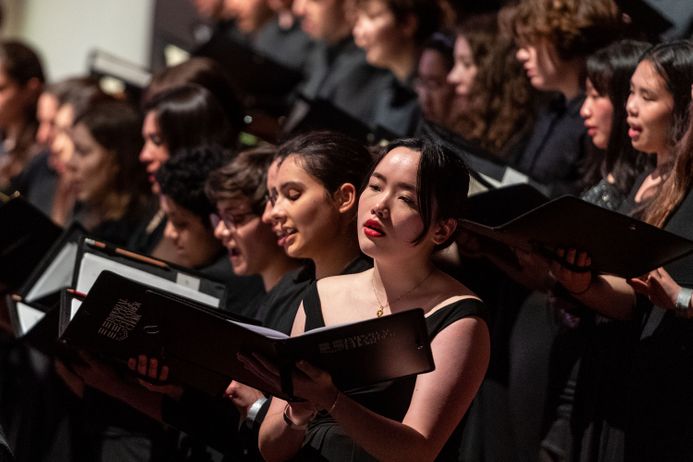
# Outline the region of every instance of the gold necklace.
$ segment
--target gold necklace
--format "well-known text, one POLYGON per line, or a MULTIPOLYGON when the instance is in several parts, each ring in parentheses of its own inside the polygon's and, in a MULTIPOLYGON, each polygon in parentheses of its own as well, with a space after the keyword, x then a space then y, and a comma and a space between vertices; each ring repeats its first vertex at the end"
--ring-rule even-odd
POLYGON ((376 311, 376 315, 378 318, 383 316, 384 312, 384 309, 389 307, 403 298, 413 292, 423 284, 432 274, 435 268, 432 268, 430 272, 419 282, 413 287, 392 301, 384 304, 380 302, 377 292, 374 279, 375 269, 373 272, 372 279, 371 277, 372 286, 376 300, 378 304, 378 307, 376 311))

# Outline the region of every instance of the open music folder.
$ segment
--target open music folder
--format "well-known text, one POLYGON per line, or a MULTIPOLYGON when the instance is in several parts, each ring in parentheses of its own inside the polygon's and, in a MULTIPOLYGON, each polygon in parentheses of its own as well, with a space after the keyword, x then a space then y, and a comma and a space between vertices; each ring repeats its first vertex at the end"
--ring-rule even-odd
POLYGON ((414 309, 370 320, 313 330, 296 337, 288 337, 283 333, 248 323, 202 305, 105 271, 97 279, 72 320, 62 333, 61 340, 66 344, 85 349, 120 362, 144 353, 158 358, 169 365, 171 379, 213 395, 221 394, 231 378, 284 399, 294 399, 291 376, 296 361, 305 360, 330 372, 339 389, 346 390, 374 383, 430 371, 434 368, 423 310, 414 309), (271 387, 248 372, 237 357, 238 352, 249 355, 257 352, 276 365, 281 374, 281 387, 271 387))
POLYGON ((596 272, 617 275, 625 278, 636 277, 683 257, 693 252, 693 241, 617 212, 605 209, 572 196, 564 196, 548 201, 543 201, 540 195, 529 192, 524 185, 522 190, 507 188, 496 190, 483 205, 487 212, 479 211, 469 219, 461 220, 460 226, 464 229, 510 246, 530 251, 537 251, 553 258, 556 248, 573 248, 588 252, 592 261, 592 270, 596 272))

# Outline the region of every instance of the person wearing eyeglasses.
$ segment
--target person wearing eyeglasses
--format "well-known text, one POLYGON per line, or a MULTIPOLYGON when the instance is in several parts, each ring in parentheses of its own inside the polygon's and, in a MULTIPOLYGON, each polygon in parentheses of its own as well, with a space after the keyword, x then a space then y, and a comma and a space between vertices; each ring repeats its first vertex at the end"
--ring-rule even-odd
POLYGON ((210 172, 221 166, 230 156, 220 146, 212 145, 179 150, 156 172, 156 180, 160 188, 159 200, 161 209, 166 215, 167 221, 163 237, 173 243, 176 253, 176 260, 182 265, 199 271, 209 277, 227 284, 230 295, 226 309, 241 314, 255 298, 265 293, 262 283, 258 277, 243 277, 234 273, 226 252, 220 241, 215 238, 210 216, 215 209, 213 205, 205 195, 204 184, 210 172))

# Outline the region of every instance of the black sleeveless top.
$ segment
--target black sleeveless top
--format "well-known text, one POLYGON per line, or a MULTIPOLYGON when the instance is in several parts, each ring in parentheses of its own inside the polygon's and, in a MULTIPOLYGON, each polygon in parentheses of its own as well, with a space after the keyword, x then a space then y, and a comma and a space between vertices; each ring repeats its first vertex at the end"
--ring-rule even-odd
MULTIPOLYGON (((303 447, 294 460, 304 461, 371 461, 376 460, 353 442, 329 414, 320 413, 309 425, 303 447)), ((402 421, 409 407, 417 376, 412 376, 345 392, 349 397, 365 407, 379 414, 397 421, 402 421)), ((478 299, 463 299, 440 308, 426 318, 427 330, 431 340, 440 332, 454 322, 467 317, 479 317, 486 320, 486 308, 478 299)), ((303 302, 306 317, 305 332, 325 325, 319 296, 316 284, 312 284, 305 292, 303 302)), ((438 457, 438 461, 457 461, 463 426, 462 422, 456 429, 438 457)))

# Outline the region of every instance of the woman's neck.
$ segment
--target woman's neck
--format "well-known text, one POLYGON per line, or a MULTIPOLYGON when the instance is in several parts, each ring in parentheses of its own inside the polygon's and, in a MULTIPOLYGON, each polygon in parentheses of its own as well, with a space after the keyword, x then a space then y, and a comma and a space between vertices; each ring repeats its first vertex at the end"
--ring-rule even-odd
POLYGON ((264 270, 260 273, 265 291, 268 292, 277 285, 277 284, 286 273, 299 267, 300 265, 298 261, 287 256, 282 250, 278 248, 281 252, 272 259, 272 263, 264 270))
POLYGON ((361 253, 356 236, 351 227, 346 231, 350 235, 344 236, 340 239, 335 239, 329 249, 323 249, 319 256, 312 258, 315 268, 316 279, 342 274, 348 265, 361 255, 361 253))
POLYGON ((665 149, 655 154, 656 165, 654 169, 651 174, 652 178, 655 179, 661 178, 663 181, 670 171, 673 161, 672 151, 669 149, 665 149))
POLYGON ((435 268, 430 259, 412 261, 404 263, 400 261, 386 262, 381 259, 376 259, 374 262, 373 285, 379 293, 383 290, 388 300, 395 300, 399 297, 403 297, 408 292, 421 285, 424 280, 429 278, 435 268))
POLYGON ((583 80, 580 76, 583 74, 584 60, 580 59, 575 59, 565 63, 564 77, 558 86, 558 90, 564 97, 567 102, 575 98, 583 92, 583 80))

